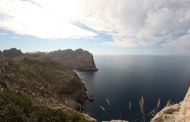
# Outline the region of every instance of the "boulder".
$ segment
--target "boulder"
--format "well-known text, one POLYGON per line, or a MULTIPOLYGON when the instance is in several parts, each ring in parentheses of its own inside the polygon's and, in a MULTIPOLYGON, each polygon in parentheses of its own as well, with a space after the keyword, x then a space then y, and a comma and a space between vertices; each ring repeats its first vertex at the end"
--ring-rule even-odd
POLYGON ((91 93, 88 98, 89 101, 93 101, 94 99, 93 95, 91 93))

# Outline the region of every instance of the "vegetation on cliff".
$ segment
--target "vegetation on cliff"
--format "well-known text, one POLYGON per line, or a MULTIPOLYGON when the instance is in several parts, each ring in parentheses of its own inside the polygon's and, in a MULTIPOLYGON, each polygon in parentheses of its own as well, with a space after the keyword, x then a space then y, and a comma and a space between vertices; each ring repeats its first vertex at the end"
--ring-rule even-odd
POLYGON ((69 121, 67 120, 74 121, 75 119, 83 121, 85 117, 81 113, 73 112, 72 108, 79 111, 83 109, 78 102, 84 101, 87 97, 85 91, 85 86, 80 79, 73 70, 66 66, 61 65, 55 62, 49 58, 34 54, 21 55, 10 60, 5 58, 0 51, 0 88, 1 92, 0 97, 0 119, 4 121, 9 121, 13 120, 20 121, 53 121, 60 120, 69 121), (60 107, 60 110, 56 109, 60 107))
POLYGON ((19 93, 12 91, 6 90, 2 90, 0 93, 0 120, 1 122, 8 121, 17 121, 22 122, 27 121, 31 122, 40 121, 48 122, 53 121, 62 122, 66 121, 69 122, 80 121, 78 122, 86 121, 83 115, 79 113, 71 111, 71 110, 65 108, 57 109, 53 109, 46 106, 38 105, 33 104, 29 98, 19 93))

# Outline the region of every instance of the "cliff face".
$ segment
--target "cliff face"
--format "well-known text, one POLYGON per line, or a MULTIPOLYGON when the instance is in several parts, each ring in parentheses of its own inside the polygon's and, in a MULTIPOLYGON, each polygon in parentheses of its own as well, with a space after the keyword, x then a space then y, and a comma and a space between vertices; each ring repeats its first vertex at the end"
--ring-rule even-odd
POLYGON ((156 114, 156 116, 150 121, 153 122, 190 122, 190 88, 189 88, 185 97, 183 101, 178 104, 172 105, 168 107, 163 108, 160 112, 156 114))
POLYGON ((20 51, 22 50, 17 50, 16 48, 12 48, 8 50, 4 50, 3 53, 3 55, 7 58, 11 59, 16 57, 20 55, 22 55, 24 54, 20 51))
POLYGON ((45 56, 47 56, 51 58, 55 61, 59 63, 70 67, 74 69, 87 70, 94 70, 94 71, 98 70, 95 65, 92 54, 87 51, 85 51, 82 49, 78 49, 74 51, 70 49, 66 50, 60 50, 51 52, 47 54, 46 54, 42 52, 38 52, 38 54, 45 56))
POLYGON ((75 72, 70 68, 59 64, 50 59, 51 58, 41 56, 36 54, 28 55, 24 55, 17 57, 16 57, 12 60, 5 59, 1 52, 0 57, 0 87, 4 88, 5 89, 13 91, 17 91, 26 96, 30 98, 36 103, 49 106, 50 107, 60 107, 67 106, 73 109, 77 110, 81 110, 82 109, 81 105, 77 102, 80 102, 84 101, 87 97, 85 91, 86 90, 85 86, 75 72))

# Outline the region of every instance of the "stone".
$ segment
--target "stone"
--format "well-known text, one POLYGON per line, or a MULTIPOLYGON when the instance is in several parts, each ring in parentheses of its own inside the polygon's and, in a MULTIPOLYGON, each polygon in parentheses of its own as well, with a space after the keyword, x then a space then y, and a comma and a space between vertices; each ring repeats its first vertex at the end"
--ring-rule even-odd
POLYGON ((89 101, 93 101, 94 99, 93 95, 91 93, 88 98, 89 101))

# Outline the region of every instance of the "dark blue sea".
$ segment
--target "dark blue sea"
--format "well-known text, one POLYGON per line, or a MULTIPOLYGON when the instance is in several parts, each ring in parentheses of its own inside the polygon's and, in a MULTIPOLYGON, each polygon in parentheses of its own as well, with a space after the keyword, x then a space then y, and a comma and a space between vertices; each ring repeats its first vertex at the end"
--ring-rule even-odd
MULTIPOLYGON (((95 55, 94 58, 95 63, 99 71, 84 71, 76 70, 76 72, 86 85, 88 87, 87 94, 93 94, 95 100, 92 102, 87 101, 82 104, 85 108, 85 113, 95 118, 99 121, 115 119, 119 119, 133 121, 142 119, 142 116, 140 112, 140 107, 139 102, 142 95, 144 99, 144 104, 145 114, 148 115, 151 110, 156 106, 159 99, 161 100, 161 102, 159 110, 161 110, 166 104, 169 99, 174 103, 178 103, 182 101, 187 91, 187 85, 190 78, 190 57, 184 56, 104 56, 99 56, 95 55), (131 101, 131 109, 129 109, 129 101, 131 101), (101 106, 107 111, 105 112, 99 107, 101 106), (109 100, 110 104, 109 106, 105 98, 109 100)), ((150 117, 149 115, 146 119, 146 121, 149 121, 150 117)))

